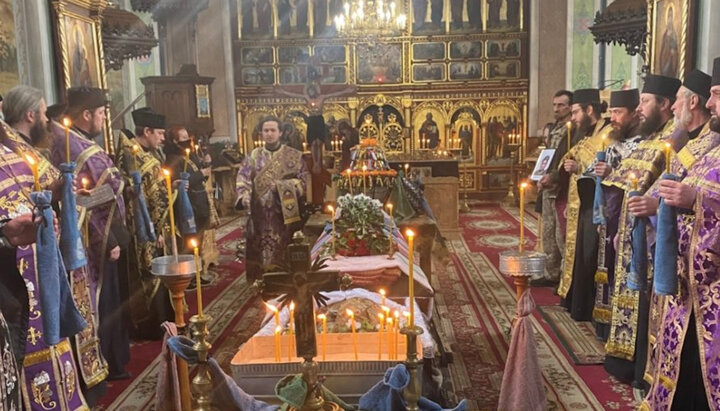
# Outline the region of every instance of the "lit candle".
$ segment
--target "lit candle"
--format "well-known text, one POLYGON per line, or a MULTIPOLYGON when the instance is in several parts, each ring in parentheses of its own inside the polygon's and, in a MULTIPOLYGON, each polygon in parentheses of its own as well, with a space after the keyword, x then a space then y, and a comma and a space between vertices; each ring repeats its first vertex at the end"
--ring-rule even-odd
POLYGON ((527 182, 522 182, 519 189, 520 197, 520 236, 519 251, 521 255, 524 251, 524 193, 527 186, 527 182))
POLYGON ((394 333, 392 332, 393 328, 393 318, 389 315, 386 319, 387 324, 386 329, 387 337, 388 355, 388 359, 392 359, 393 357, 393 350, 392 352, 393 343, 392 339, 394 333))
POLYGON ((567 133, 567 149, 568 153, 571 147, 571 137, 572 123, 573 122, 569 121, 566 123, 567 133))
POLYGON ((89 181, 86 177, 83 177, 81 180, 81 182, 83 189, 87 190, 88 189, 89 181))
POLYGON ((406 235, 408 239, 408 254, 409 276, 409 305, 410 310, 409 323, 409 328, 414 328, 414 265, 413 261, 414 247, 414 239, 415 233, 410 229, 406 229, 406 235))
POLYGON ((276 326, 275 329, 274 336, 275 334, 275 362, 280 362, 281 360, 281 333, 282 329, 280 326, 276 326))
POLYGON ((187 168, 190 157, 191 148, 186 148, 185 151, 185 155, 184 172, 187 172, 187 168))
POLYGON ((335 222, 335 210, 333 206, 332 205, 328 205, 328 210, 330 214, 331 218, 331 236, 332 254, 333 258, 336 254, 336 243, 335 222))
POLYGON ((288 362, 292 361, 293 340, 294 330, 294 314, 295 304, 292 300, 289 306, 290 318, 289 327, 289 332, 290 338, 288 344, 288 362))
POLYGON ((66 150, 66 162, 69 164, 71 160, 70 157, 70 128, 72 124, 71 120, 67 117, 63 117, 63 124, 65 128, 66 150))
POLYGON ((637 176, 633 173, 630 173, 629 178, 630 176, 631 183, 633 187, 633 190, 637 191, 638 189, 638 180, 637 176))
POLYGON ((168 199, 168 210, 170 221, 171 238, 172 242, 173 253, 177 258, 177 248, 175 234, 175 230, 174 209, 173 205, 172 194, 171 173, 167 168, 163 168, 163 173, 165 177, 168 199))
POLYGON ((274 314, 275 325, 278 326, 280 325, 279 311, 277 307, 273 305, 266 302, 265 303, 265 304, 274 314))
POLYGON ((346 309, 346 313, 350 318, 351 327, 352 339, 353 345, 354 357, 357 362, 358 359, 358 351, 356 335, 356 329, 354 316, 354 312, 350 309, 346 309))
POLYGON ((394 346, 395 359, 397 359, 398 352, 399 330, 399 318, 400 314, 399 311, 395 310, 394 313, 394 331, 393 329, 394 337, 394 342, 395 348, 394 346))
POLYGON ((34 181, 34 187, 35 191, 40 192, 41 190, 40 184, 39 182, 38 167, 36 159, 30 154, 26 152, 25 156, 27 163, 28 163, 33 175, 34 181))
POLYGON ((385 319, 385 317, 383 313, 378 313, 377 315, 379 319, 378 330, 378 360, 382 360, 382 342, 383 338, 382 336, 385 319))
POLYGON ((363 165, 362 169, 363 173, 363 193, 366 193, 366 181, 367 169, 368 169, 367 165, 363 165))
POLYGON ((203 305, 201 285, 201 274, 202 268, 199 253, 198 243, 196 239, 191 239, 190 244, 194 251, 194 257, 196 273, 196 287, 197 303, 198 317, 203 317, 203 305))
POLYGON ((322 358, 324 362, 326 359, 326 346, 327 324, 327 318, 325 314, 321 314, 317 316, 322 322, 322 329, 321 348, 322 358))
POLYGON ((379 292, 379 293, 381 296, 381 306, 385 306, 386 292, 384 289, 380 289, 379 292))
POLYGON ((307 143, 305 142, 302 143, 303 147, 303 151, 306 152, 307 152, 307 143))
POLYGON ((665 143, 665 149, 666 153, 665 154, 666 170, 666 174, 670 174, 671 164, 671 154, 672 148, 670 144, 671 143, 665 143))
POLYGON ((133 145, 132 150, 133 160, 134 166, 134 168, 137 172, 138 168, 137 157, 139 150, 139 146, 137 145, 133 145))
POLYGON ((351 169, 348 168, 346 171, 348 184, 350 194, 353 195, 352 181, 351 174, 351 169))
POLYGON ((409 163, 404 164, 405 176, 408 176, 409 170, 409 163))
MULTIPOLYGON (((88 247, 89 245, 89 221, 88 216, 86 210, 86 215, 83 224, 85 239, 85 246, 88 247)), ((81 183, 84 190, 87 190, 89 185, 89 180, 85 177, 81 178, 81 183)))
POLYGON ((602 151, 604 152, 606 149, 606 140, 607 136, 608 135, 604 134, 601 136, 602 146, 602 151))

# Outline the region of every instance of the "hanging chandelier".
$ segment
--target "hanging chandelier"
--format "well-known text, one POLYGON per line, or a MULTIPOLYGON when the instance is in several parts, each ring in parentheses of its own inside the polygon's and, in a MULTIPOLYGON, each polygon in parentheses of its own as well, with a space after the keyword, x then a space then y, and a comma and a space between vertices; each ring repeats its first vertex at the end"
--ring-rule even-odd
POLYGON ((406 28, 407 16, 403 13, 399 13, 397 9, 396 0, 349 0, 344 3, 343 13, 336 16, 334 20, 335 26, 340 35, 350 37, 374 35, 387 35, 399 32, 406 28))

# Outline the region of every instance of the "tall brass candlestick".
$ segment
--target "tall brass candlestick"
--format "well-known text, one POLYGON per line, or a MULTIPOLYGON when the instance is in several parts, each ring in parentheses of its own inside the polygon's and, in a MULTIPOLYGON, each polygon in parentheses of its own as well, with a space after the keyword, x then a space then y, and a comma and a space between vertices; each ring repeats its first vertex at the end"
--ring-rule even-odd
POLYGON ((163 173, 165 177, 168 199, 168 210, 170 221, 171 239, 172 249, 173 255, 177 258, 178 254, 177 243, 175 228, 174 210, 172 197, 172 193, 171 174, 169 169, 163 168, 163 173))
POLYGON ((414 238, 415 234, 413 230, 407 228, 406 235, 408 239, 408 253, 409 275, 409 283, 408 287, 409 291, 409 308, 410 312, 409 321, 409 328, 414 328, 415 325, 414 320, 414 265, 413 261, 414 257, 414 238))
POLYGON ((66 154, 66 163, 70 163, 71 162, 70 155, 70 137, 69 139, 70 132, 70 128, 72 124, 71 120, 67 117, 63 118, 63 123, 65 132, 66 154))
POLYGON ((336 246, 336 240, 335 217, 335 210, 333 206, 332 205, 328 205, 328 210, 330 214, 331 218, 331 243, 332 251, 331 256, 333 260, 334 258, 335 260, 337 251, 336 246))
POLYGON ((527 182, 521 182, 519 191, 520 195, 520 234, 519 253, 523 255, 524 249, 524 193, 527 186, 527 182))
POLYGON ((568 153, 571 147, 571 137, 572 123, 573 122, 569 121, 566 123, 567 133, 567 151, 568 153))
POLYGON ((198 316, 203 318, 203 301, 202 297, 201 276, 202 268, 199 253, 198 243, 196 239, 191 239, 190 244, 194 251, 194 257, 196 272, 196 293, 198 316))

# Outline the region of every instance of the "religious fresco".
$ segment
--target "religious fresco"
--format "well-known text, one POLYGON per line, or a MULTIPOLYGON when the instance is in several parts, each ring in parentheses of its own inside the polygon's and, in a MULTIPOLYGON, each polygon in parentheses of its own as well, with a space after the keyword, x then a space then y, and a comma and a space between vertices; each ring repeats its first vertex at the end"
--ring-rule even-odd
POLYGON ((519 39, 513 39, 509 40, 489 40, 487 43, 487 58, 494 59, 494 58, 519 57, 520 53, 521 44, 519 39))
POLYGON ((492 61, 488 63, 488 78, 493 79, 505 79, 520 78, 520 61, 492 61))
POLYGON ((693 28, 696 18, 695 2, 688 0, 653 0, 653 29, 651 53, 651 73, 674 77, 683 78, 684 74, 692 67, 692 48, 688 48, 686 44, 692 44, 693 28))
POLYGON ((0 0, 0 93, 4 94, 10 89, 19 83, 19 71, 17 57, 17 52, 13 8, 11 0, 0 0))
POLYGON ((445 43, 437 42, 432 43, 415 43, 412 48, 413 54, 413 60, 441 60, 445 58, 445 43))
POLYGON ((445 70, 446 66, 442 63, 434 63, 430 64, 413 64, 413 81, 420 82, 424 82, 443 81, 445 78, 445 70))
POLYGON ((265 0, 238 0, 240 23, 240 33, 243 38, 273 38, 273 11, 272 2, 265 0))
POLYGON ((483 74, 482 62, 460 62, 456 63, 450 63, 450 73, 449 78, 454 81, 463 80, 463 81, 470 80, 480 80, 483 74))
POLYGON ((478 58, 482 57, 482 42, 462 41, 458 41, 450 43, 450 59, 469 59, 478 58))

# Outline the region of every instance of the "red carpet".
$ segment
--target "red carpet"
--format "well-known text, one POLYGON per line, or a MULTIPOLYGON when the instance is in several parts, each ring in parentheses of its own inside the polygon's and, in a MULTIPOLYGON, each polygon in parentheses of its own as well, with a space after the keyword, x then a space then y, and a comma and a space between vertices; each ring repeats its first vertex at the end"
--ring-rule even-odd
MULTIPOLYGON (((497 273, 499 252, 517 247, 518 209, 505 209, 497 205, 476 202, 469 213, 461 215, 462 238, 448 241, 452 265, 437 268, 433 276, 433 285, 436 289, 436 304, 442 317, 440 326, 450 337, 456 363, 449 365, 449 373, 458 398, 468 398, 470 410, 495 409, 508 346, 510 325, 514 314, 514 287, 509 279, 497 273)), ((537 310, 533 318, 539 358, 549 402, 549 409, 585 410, 618 409, 633 409, 632 389, 610 379, 601 366, 593 365, 576 366, 537 310)), ((242 265, 234 260, 235 243, 242 233, 237 222, 233 222, 218 237, 218 245, 221 251, 220 264, 215 269, 219 276, 214 286, 205 290, 206 312, 213 317, 210 334, 214 355, 223 366, 227 366, 238 347, 258 330, 265 311, 246 283, 242 265)), ((134 375, 133 381, 114 382, 98 410, 116 410, 132 411, 152 409, 159 342, 134 344, 132 351, 132 362, 128 368, 134 375)), ((532 289, 537 305, 552 305, 560 302, 550 288, 532 289)), ((526 216, 527 247, 534 247, 537 220, 534 216, 526 216)), ((194 292, 187 292, 188 315, 196 313, 194 292)))

